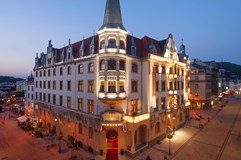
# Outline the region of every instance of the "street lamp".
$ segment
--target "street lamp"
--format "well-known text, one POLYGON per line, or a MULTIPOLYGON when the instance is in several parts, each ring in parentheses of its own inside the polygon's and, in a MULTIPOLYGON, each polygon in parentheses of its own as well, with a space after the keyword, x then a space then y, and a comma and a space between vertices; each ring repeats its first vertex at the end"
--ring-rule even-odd
POLYGON ((174 136, 170 134, 166 137, 169 139, 169 155, 171 155, 171 140, 173 137, 174 136))
POLYGON ((175 135, 175 116, 173 116, 173 135, 175 135))

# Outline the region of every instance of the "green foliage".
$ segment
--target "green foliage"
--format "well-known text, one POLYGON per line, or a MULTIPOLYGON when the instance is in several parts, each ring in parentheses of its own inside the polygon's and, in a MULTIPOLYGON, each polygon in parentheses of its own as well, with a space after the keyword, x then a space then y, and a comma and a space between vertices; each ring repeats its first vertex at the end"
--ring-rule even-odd
POLYGON ((0 83, 5 82, 14 82, 24 80, 20 78, 15 78, 10 76, 0 76, 0 83))

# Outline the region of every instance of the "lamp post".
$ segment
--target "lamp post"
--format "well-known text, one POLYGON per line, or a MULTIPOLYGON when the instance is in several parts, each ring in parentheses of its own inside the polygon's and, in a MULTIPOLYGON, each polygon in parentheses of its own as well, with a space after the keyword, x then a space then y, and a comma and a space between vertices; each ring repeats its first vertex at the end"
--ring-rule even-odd
POLYGON ((175 135, 175 116, 173 116, 173 135, 175 135))
POLYGON ((169 139, 169 155, 171 155, 171 140, 173 137, 174 136, 170 134, 166 137, 169 139))

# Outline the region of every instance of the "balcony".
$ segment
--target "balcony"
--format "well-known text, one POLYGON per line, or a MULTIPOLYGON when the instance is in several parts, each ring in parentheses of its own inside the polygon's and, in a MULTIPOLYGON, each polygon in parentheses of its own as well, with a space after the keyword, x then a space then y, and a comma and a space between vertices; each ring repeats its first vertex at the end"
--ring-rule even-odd
POLYGON ((112 106, 116 105, 120 103, 124 100, 126 99, 126 94, 125 92, 117 93, 107 93, 99 92, 98 96, 99 100, 100 100, 104 103, 112 106))

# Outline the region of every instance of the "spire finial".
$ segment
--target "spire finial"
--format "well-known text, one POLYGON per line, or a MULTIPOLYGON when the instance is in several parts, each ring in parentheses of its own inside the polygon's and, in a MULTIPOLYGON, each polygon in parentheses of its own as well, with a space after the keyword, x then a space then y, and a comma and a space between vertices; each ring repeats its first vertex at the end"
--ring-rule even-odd
POLYGON ((104 18, 103 24, 99 30, 106 28, 119 28, 126 31, 126 30, 123 25, 122 22, 122 18, 121 13, 120 4, 119 0, 107 0, 106 3, 105 13, 104 18))

